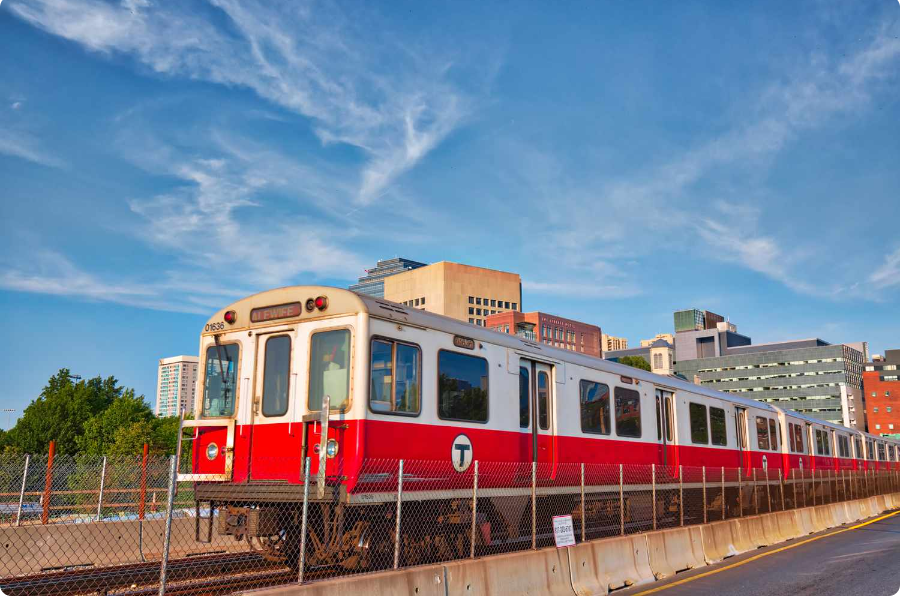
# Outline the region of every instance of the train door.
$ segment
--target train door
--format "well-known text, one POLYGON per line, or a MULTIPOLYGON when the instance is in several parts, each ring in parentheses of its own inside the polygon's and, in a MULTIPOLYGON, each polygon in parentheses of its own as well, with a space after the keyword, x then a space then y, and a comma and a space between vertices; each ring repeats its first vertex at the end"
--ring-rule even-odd
POLYGON ((672 392, 655 388, 658 453, 657 462, 665 466, 678 466, 678 453, 675 447, 673 432, 673 421, 672 414, 674 410, 673 401, 674 397, 672 392))
POLYGON ((816 461, 814 449, 815 442, 814 431, 810 423, 805 423, 806 427, 805 432, 807 439, 808 468, 812 471, 816 469, 816 461))
POLYGON ((750 452, 748 438, 747 412, 745 408, 741 407, 736 407, 736 434, 739 456, 739 465, 749 471, 751 466, 750 452))
MULTIPOLYGON (((550 478, 554 476, 554 469, 556 444, 554 440, 555 386, 552 367, 548 364, 522 359, 520 365, 520 379, 522 384, 527 378, 530 393, 532 418, 529 422, 531 434, 531 459, 538 464, 538 474, 543 477, 550 478)), ((523 422, 521 409, 521 423, 523 422)))
POLYGON ((296 379, 291 366, 294 343, 295 329, 284 329, 256 334, 256 351, 251 418, 250 456, 249 477, 253 480, 285 480, 290 476, 297 479, 300 465, 300 426, 291 422, 294 406, 293 396, 296 391, 296 379), (296 427, 297 431, 289 436, 289 427, 296 427))

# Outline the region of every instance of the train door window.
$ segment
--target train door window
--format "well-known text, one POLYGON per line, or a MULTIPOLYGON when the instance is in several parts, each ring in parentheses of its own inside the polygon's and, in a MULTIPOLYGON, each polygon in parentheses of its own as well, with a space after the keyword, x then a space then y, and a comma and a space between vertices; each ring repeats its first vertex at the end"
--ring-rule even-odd
POLYGON ((581 429, 583 433, 610 435, 610 403, 609 386, 600 383, 583 380, 580 383, 580 403, 581 429))
POLYGON ((539 428, 545 430, 549 430, 549 381, 547 372, 539 370, 537 378, 537 403, 539 428))
POLYGON ((778 450, 778 438, 776 426, 776 422, 772 419, 768 419, 770 439, 770 449, 774 450, 778 450))
POLYGON ((747 424, 747 417, 746 410, 742 408, 736 408, 736 421, 738 444, 740 449, 748 449, 747 424))
POLYGON ((794 431, 795 425, 792 423, 788 423, 788 428, 789 448, 791 452, 797 452, 795 440, 794 431))
POLYGON ((694 403, 689 403, 689 414, 691 434, 691 442, 697 444, 709 444, 708 428, 707 409, 705 405, 694 403))
POLYGON ((348 406, 350 375, 350 330, 340 329, 314 333, 311 339, 311 357, 308 404, 310 412, 321 410, 324 396, 330 396, 330 410, 343 410, 348 406))
POLYGON ((664 411, 666 423, 666 439, 669 443, 673 441, 673 427, 672 406, 673 394, 664 394, 664 411))
POLYGON ((720 408, 710 407, 710 419, 711 441, 712 445, 727 446, 727 431, 725 410, 720 408))
POLYGON ((370 409, 376 413, 406 415, 419 415, 421 408, 421 384, 420 380, 421 358, 421 349, 417 346, 388 339, 373 339, 371 351, 370 387, 370 409))
POLYGON ((234 413, 237 388, 237 369, 240 350, 238 344, 234 343, 211 345, 206 351, 206 364, 204 378, 204 392, 202 416, 207 417, 231 417, 234 413))
POLYGON ((831 455, 831 446, 830 435, 828 431, 823 431, 823 435, 824 453, 827 456, 831 455))
POLYGON ((854 440, 855 458, 859 459, 863 457, 862 452, 862 445, 861 441, 859 437, 855 437, 854 440))
POLYGON ((823 455, 824 453, 823 441, 822 432, 818 429, 815 430, 816 448, 816 453, 819 455, 823 455))
POLYGON ((883 462, 886 458, 885 449, 885 444, 884 444, 880 442, 878 445, 878 459, 883 462))
POLYGON ((520 367, 519 378, 519 414, 520 428, 527 429, 530 425, 530 400, 529 396, 530 386, 530 375, 528 367, 520 367))
POLYGON ((800 424, 795 424, 795 441, 797 452, 802 453, 804 452, 804 441, 802 429, 800 424))
POLYGON ((615 413, 616 425, 616 434, 621 437, 641 437, 640 400, 640 395, 638 391, 632 389, 620 387, 615 387, 614 392, 615 413))
POLYGON ((874 445, 872 440, 867 440, 867 459, 870 460, 875 460, 874 445))
POLYGON ((488 363, 486 359, 449 351, 441 350, 438 355, 438 416, 442 419, 484 423, 488 421, 488 363))
POLYGON ((262 404, 262 414, 267 417, 271 417, 284 415, 288 409, 288 399, 291 346, 291 340, 288 335, 271 336, 266 340, 265 345, 262 404))
POLYGON ((768 431, 767 419, 763 417, 756 417, 756 427, 758 443, 758 448, 762 450, 770 450, 769 444, 768 431))

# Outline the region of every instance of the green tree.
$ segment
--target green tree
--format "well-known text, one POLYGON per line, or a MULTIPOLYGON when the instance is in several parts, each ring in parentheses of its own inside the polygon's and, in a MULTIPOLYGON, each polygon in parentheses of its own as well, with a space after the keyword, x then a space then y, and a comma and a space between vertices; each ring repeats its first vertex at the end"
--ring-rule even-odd
POLYGON ((78 451, 77 438, 83 433, 84 425, 94 414, 106 408, 123 391, 113 376, 103 379, 98 377, 73 383, 69 376, 69 370, 64 368, 52 376, 38 398, 28 406, 14 428, 9 433, 8 443, 17 447, 25 452, 35 454, 47 452, 50 440, 55 440, 57 453, 68 454, 78 451))
POLYGON ((651 372, 651 365, 647 360, 640 356, 625 356, 617 359, 619 363, 647 371, 651 372))
POLYGON ((93 455, 107 455, 114 442, 114 437, 119 429, 130 426, 134 423, 151 421, 154 417, 152 412, 144 400, 143 396, 135 396, 134 389, 128 389, 114 399, 108 407, 100 412, 95 414, 85 422, 83 434, 77 438, 76 442, 81 453, 93 455))

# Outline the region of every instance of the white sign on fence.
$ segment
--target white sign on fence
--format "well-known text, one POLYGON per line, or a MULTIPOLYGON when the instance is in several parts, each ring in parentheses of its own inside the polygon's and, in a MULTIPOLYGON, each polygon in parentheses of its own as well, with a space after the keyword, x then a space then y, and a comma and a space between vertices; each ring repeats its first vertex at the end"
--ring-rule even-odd
POLYGON ((574 533, 574 529, 572 515, 553 516, 553 522, 555 542, 557 548, 572 546, 576 544, 574 533))

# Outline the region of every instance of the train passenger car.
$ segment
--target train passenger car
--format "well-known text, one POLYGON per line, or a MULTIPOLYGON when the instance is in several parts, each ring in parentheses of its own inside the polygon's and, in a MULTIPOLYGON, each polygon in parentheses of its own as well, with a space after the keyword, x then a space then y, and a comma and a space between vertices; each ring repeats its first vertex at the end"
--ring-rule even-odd
MULTIPOLYGON (((391 302, 329 287, 299 286, 266 291, 241 300, 219 311, 206 324, 200 338, 201 365, 193 420, 183 422, 192 432, 193 471, 179 479, 196 481, 195 498, 227 510, 220 518, 220 532, 248 539, 274 557, 289 557, 297 543, 295 523, 263 525, 269 511, 295 511, 302 500, 302 470, 309 459, 317 528, 331 538, 312 537, 314 544, 333 546, 310 555, 312 565, 359 566, 368 559, 369 537, 383 535, 366 525, 391 523, 398 459, 405 459, 404 493, 438 501, 421 510, 422 523, 468 534, 469 524, 460 514, 476 461, 512 464, 480 481, 479 487, 512 487, 535 470, 539 481, 562 485, 579 465, 658 465, 672 477, 679 466, 741 467, 745 475, 757 469, 820 468, 834 467, 833 434, 848 431, 759 402, 497 332, 391 302)), ((504 529, 506 542, 520 539, 525 518, 494 511, 489 500, 484 528, 504 529)), ((877 446, 868 437, 867 454, 877 455, 877 446)), ((481 533, 485 541, 494 541, 494 530, 481 533)), ((525 513, 527 494, 521 495, 521 514, 525 513)))

